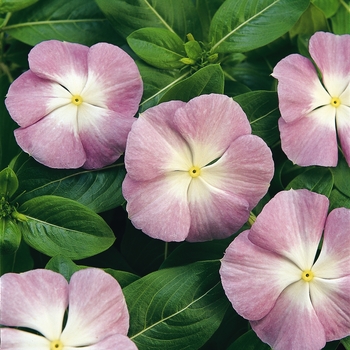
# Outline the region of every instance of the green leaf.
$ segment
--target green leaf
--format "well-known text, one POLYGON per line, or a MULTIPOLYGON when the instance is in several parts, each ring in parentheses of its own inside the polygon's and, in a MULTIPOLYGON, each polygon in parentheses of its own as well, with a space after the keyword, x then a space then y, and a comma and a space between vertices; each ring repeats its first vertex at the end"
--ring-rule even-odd
POLYGON ((224 90, 224 75, 220 65, 210 65, 203 68, 194 73, 193 75, 185 79, 178 83, 166 92, 160 100, 162 102, 173 100, 179 100, 187 102, 191 99, 200 95, 205 94, 215 93, 222 94, 224 90))
POLYGON ((312 168, 307 170, 295 178, 287 185, 286 190, 293 189, 300 189, 305 188, 309 190, 329 197, 333 187, 334 181, 333 176, 330 170, 327 168, 318 167, 320 168, 312 168))
POLYGON ((272 349, 266 344, 261 341, 253 330, 250 330, 244 334, 240 337, 232 344, 226 349, 229 350, 243 350, 241 349, 248 350, 268 350, 272 349))
POLYGON ((101 217, 86 207, 72 200, 60 197, 47 195, 31 199, 19 207, 18 211, 27 216, 27 221, 18 223, 22 231, 23 238, 27 243, 35 249, 49 256, 53 256, 60 254, 72 259, 80 259, 97 254, 105 250, 112 245, 115 239, 113 232, 101 217))
POLYGON ((287 32, 297 21, 308 6, 310 0, 226 0, 216 13, 211 23, 209 36, 212 44, 211 52, 225 53, 232 52, 244 52, 261 47, 271 42, 287 32))
POLYGON ((341 342, 344 346, 346 350, 350 350, 350 336, 347 337, 342 339, 341 342))
POLYGON ((144 83, 144 90, 143 97, 142 101, 140 105, 140 112, 144 112, 143 111, 158 104, 162 96, 171 88, 179 82, 185 79, 191 72, 187 71, 180 72, 179 70, 160 70, 145 64, 140 61, 136 61, 137 64, 144 83))
POLYGON ((184 43, 176 34, 166 29, 158 28, 143 28, 134 32, 127 37, 127 41, 132 50, 143 60, 154 67, 164 69, 174 69, 183 67, 184 65, 180 60, 185 56, 184 43))
POLYGON ((206 342, 219 326, 229 303, 220 284, 219 270, 220 262, 198 262, 190 265, 160 270, 150 274, 129 285, 123 290, 129 310, 131 323, 128 336, 133 340, 140 349, 165 349, 169 350, 182 349, 198 349, 206 342))
POLYGON ((329 209, 330 211, 336 208, 343 207, 350 209, 350 197, 345 195, 336 189, 333 189, 331 193, 329 198, 330 200, 330 207, 329 209))
POLYGON ((337 166, 335 167, 330 169, 334 177, 334 183, 336 188, 344 194, 350 197, 350 168, 344 158, 341 157, 338 162, 337 166))
POLYGON ((0 255, 4 255, 13 254, 17 251, 20 245, 21 241, 21 236, 22 238, 21 232, 15 220, 9 219, 11 218, 0 218, 0 255))
POLYGON ((74 0, 63 2, 60 0, 52 0, 48 1, 40 1, 32 6, 13 14, 6 26, 1 28, 16 39, 21 41, 30 45, 35 45, 41 41, 53 39, 64 41, 75 42, 90 46, 98 42, 105 41, 110 43, 117 44, 121 42, 117 35, 104 15, 93 0, 74 0))
POLYGON ((196 38, 201 32, 200 23, 194 6, 192 0, 168 0, 164 1, 150 0, 116 0, 112 1, 108 0, 95 0, 100 8, 105 14, 112 24, 116 31, 125 38, 130 35, 133 31, 147 27, 153 27, 166 29, 178 35, 184 40, 187 33, 192 33, 196 38))
POLYGON ((266 91, 253 91, 240 95, 236 96, 233 98, 242 108, 246 114, 252 127, 252 133, 261 137, 270 147, 276 143, 279 139, 279 134, 277 122, 280 116, 280 113, 278 109, 278 98, 276 92, 266 91))
POLYGON ((37 2, 39 0, 0 0, 0 13, 13 12, 18 11, 27 7, 37 2))
POLYGON ((323 12, 326 17, 327 18, 328 18, 334 15, 337 11, 340 5, 340 4, 339 0, 311 0, 312 3, 323 12))
POLYGON ((11 198, 14 193, 15 193, 19 186, 18 179, 15 173, 11 168, 8 167, 0 171, 0 197, 4 197, 8 199, 11 198))
POLYGON ((332 26, 333 32, 335 34, 341 35, 344 34, 350 34, 350 2, 348 1, 341 1, 341 4, 338 10, 335 15, 330 18, 332 26))
POLYGON ((74 169, 75 170, 53 169, 43 166, 27 155, 23 154, 14 165, 14 169, 17 175, 20 185, 17 193, 21 194, 16 200, 21 203, 33 198, 44 195, 55 195, 71 199, 80 203, 94 211, 99 213, 111 209, 120 205, 126 201, 123 199, 121 187, 125 176, 125 169, 123 164, 113 164, 107 167, 96 170, 74 169))

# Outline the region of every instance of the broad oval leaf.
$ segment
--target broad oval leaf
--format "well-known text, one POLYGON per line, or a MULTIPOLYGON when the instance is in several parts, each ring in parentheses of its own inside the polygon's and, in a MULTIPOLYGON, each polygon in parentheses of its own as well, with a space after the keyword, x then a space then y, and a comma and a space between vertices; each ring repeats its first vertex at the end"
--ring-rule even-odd
POLYGON ((163 28, 177 34, 184 40, 187 34, 192 33, 197 38, 201 33, 200 22, 192 0, 168 0, 164 1, 150 0, 116 0, 112 1, 108 0, 95 0, 98 5, 110 21, 117 32, 125 38, 134 31, 141 28, 150 27, 163 28))
POLYGON ((8 23, 2 30, 6 32, 16 39, 21 41, 30 45, 35 45, 41 41, 53 39, 65 41, 81 43, 89 46, 98 42, 105 41, 115 44, 121 43, 120 39, 96 4, 94 0, 74 0, 63 2, 60 0, 51 0, 49 1, 41 1, 23 10, 17 12, 12 15, 8 23))
POLYGON ((53 256, 60 254, 72 259, 81 259, 98 254, 111 246, 116 239, 112 230, 100 216, 84 206, 72 200, 60 197, 47 195, 34 198, 26 202, 18 208, 18 211, 26 216, 27 220, 19 223, 18 224, 22 231, 23 238, 29 246, 49 256, 53 256))
POLYGON ((19 188, 17 193, 21 194, 17 198, 18 203, 23 203, 28 200, 43 195, 55 195, 71 199, 80 203, 94 211, 99 213, 120 206, 125 201, 122 195, 121 186, 125 176, 125 169, 123 164, 114 164, 104 168, 96 170, 76 169, 72 170, 62 169, 51 169, 40 164, 26 154, 22 154, 17 161, 14 166, 19 182, 19 188))
POLYGON ((229 303, 222 288, 218 271, 220 264, 219 260, 214 262, 198 262, 185 266, 165 269, 154 272, 142 278, 123 289, 130 315, 131 324, 128 335, 136 344, 140 350, 145 349, 165 349, 169 350, 182 349, 198 349, 207 341, 219 326, 229 303))
POLYGON ((229 350, 239 350, 243 349, 250 350, 268 350, 272 349, 266 344, 261 341, 253 330, 249 330, 241 336, 233 343, 226 349, 229 350))
POLYGON ((165 29, 159 28, 143 28, 134 32, 127 37, 127 41, 132 50, 143 60, 154 67, 164 69, 174 69, 183 67, 185 65, 179 60, 186 56, 183 41, 178 36, 178 35, 165 29))
POLYGON ((224 75, 220 65, 216 64, 214 65, 210 65, 203 68, 194 73, 192 76, 183 80, 174 86, 166 92, 160 100, 162 102, 173 100, 180 100, 186 102, 195 97, 200 95, 205 94, 215 93, 222 94, 224 90, 224 75))
POLYGON ((209 32, 209 36, 212 47, 211 51, 219 53, 240 52, 246 52, 263 46, 271 42, 287 32, 296 22, 309 5, 309 0, 226 0, 216 13, 212 20, 209 32))
POLYGON ((25 8, 37 2, 39 0, 0 0, 0 13, 14 12, 25 8))

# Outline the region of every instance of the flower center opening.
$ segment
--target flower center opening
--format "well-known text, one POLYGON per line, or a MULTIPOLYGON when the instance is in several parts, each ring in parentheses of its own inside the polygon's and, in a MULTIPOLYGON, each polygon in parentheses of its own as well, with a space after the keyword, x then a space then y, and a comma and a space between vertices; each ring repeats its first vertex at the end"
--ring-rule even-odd
POLYGON ((50 343, 50 350, 63 350, 64 345, 63 344, 60 340, 55 340, 50 343))
POLYGON ((314 275, 312 271, 310 270, 305 270, 302 272, 302 276, 301 276, 304 281, 309 282, 314 278, 314 275))
POLYGON ((335 107, 339 107, 341 103, 341 101, 339 97, 332 97, 331 100, 330 104, 335 107))
POLYGON ((195 178, 199 176, 201 171, 200 172, 200 168, 197 166, 193 166, 189 169, 189 173, 191 177, 195 178))
POLYGON ((79 106, 83 101, 82 97, 79 95, 73 95, 71 101, 74 105, 79 106))

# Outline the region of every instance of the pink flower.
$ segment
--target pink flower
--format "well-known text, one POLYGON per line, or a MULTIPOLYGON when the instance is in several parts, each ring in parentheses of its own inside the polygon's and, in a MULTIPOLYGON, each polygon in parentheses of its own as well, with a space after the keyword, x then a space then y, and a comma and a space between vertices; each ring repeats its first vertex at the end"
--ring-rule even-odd
POLYGON ((316 64, 322 76, 322 83, 318 77, 317 70, 310 60, 298 54, 292 54, 281 60, 275 67, 272 75, 278 79, 278 86, 279 106, 281 114, 279 125, 281 136, 282 149, 291 161, 302 166, 316 165, 327 166, 337 166, 338 157, 337 136, 348 164, 350 164, 350 35, 339 36, 330 33, 318 32, 311 37, 309 44, 310 55, 316 64))
POLYGON ((0 324, 9 327, 24 327, 35 331, 30 332, 13 328, 0 328, 1 340, 1 349, 18 350, 22 349, 49 350, 71 350, 75 349, 98 350, 132 350, 137 349, 135 344, 126 336, 129 326, 129 315, 122 291, 117 281, 112 276, 99 269, 89 268, 73 273, 69 285, 62 275, 48 270, 37 269, 20 274, 10 273, 4 275, 0 278, 1 288, 1 303, 0 324), (62 332, 66 310, 69 304, 67 321, 62 332))
POLYGON ((326 342, 342 338, 350 335, 350 210, 345 208, 334 209, 327 217, 327 213, 329 201, 325 196, 305 190, 291 190, 278 193, 264 208, 250 229, 241 233, 227 248, 220 271, 222 283, 227 296, 238 313, 250 321, 252 328, 262 340, 277 350, 291 350, 298 349, 310 350, 323 348, 326 342), (324 231, 321 253, 317 256, 317 251, 324 231))
POLYGON ((163 103, 145 111, 134 124, 128 138, 125 159, 127 175, 123 183, 123 193, 127 201, 127 210, 133 225, 152 237, 168 241, 202 241, 230 236, 235 232, 247 221, 250 211, 266 193, 273 175, 274 167, 270 150, 262 139, 251 134, 251 128, 246 115, 237 103, 227 96, 215 94, 198 96, 189 102, 173 101, 163 103))
POLYGON ((17 142, 22 149, 44 165, 54 168, 99 168, 112 163, 124 152, 127 137, 137 111, 143 90, 141 78, 137 67, 131 57, 118 47, 105 43, 99 43, 89 48, 79 44, 49 40, 36 45, 29 53, 29 62, 30 70, 24 73, 10 86, 5 103, 11 116, 21 127, 14 132, 17 142))

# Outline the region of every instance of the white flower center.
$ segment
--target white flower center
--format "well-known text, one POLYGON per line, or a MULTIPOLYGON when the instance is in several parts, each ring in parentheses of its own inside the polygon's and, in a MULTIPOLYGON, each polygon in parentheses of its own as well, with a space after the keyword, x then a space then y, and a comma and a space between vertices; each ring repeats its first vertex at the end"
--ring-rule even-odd
POLYGON ((63 350, 64 345, 63 344, 60 340, 53 340, 55 341, 51 341, 50 346, 50 350, 63 350))
POLYGON ((71 101, 74 105, 79 106, 83 101, 82 97, 79 95, 72 95, 71 101))
POLYGON ((303 271, 302 272, 302 276, 301 274, 302 279, 306 282, 308 282, 312 281, 314 277, 314 273, 310 270, 305 270, 303 271))
POLYGON ((188 170, 190 171, 188 171, 191 177, 195 178, 199 176, 201 172, 201 169, 197 166, 193 166, 188 170))
POLYGON ((332 97, 331 100, 330 104, 334 107, 336 107, 336 108, 340 106, 341 102, 340 98, 338 97, 332 97))

